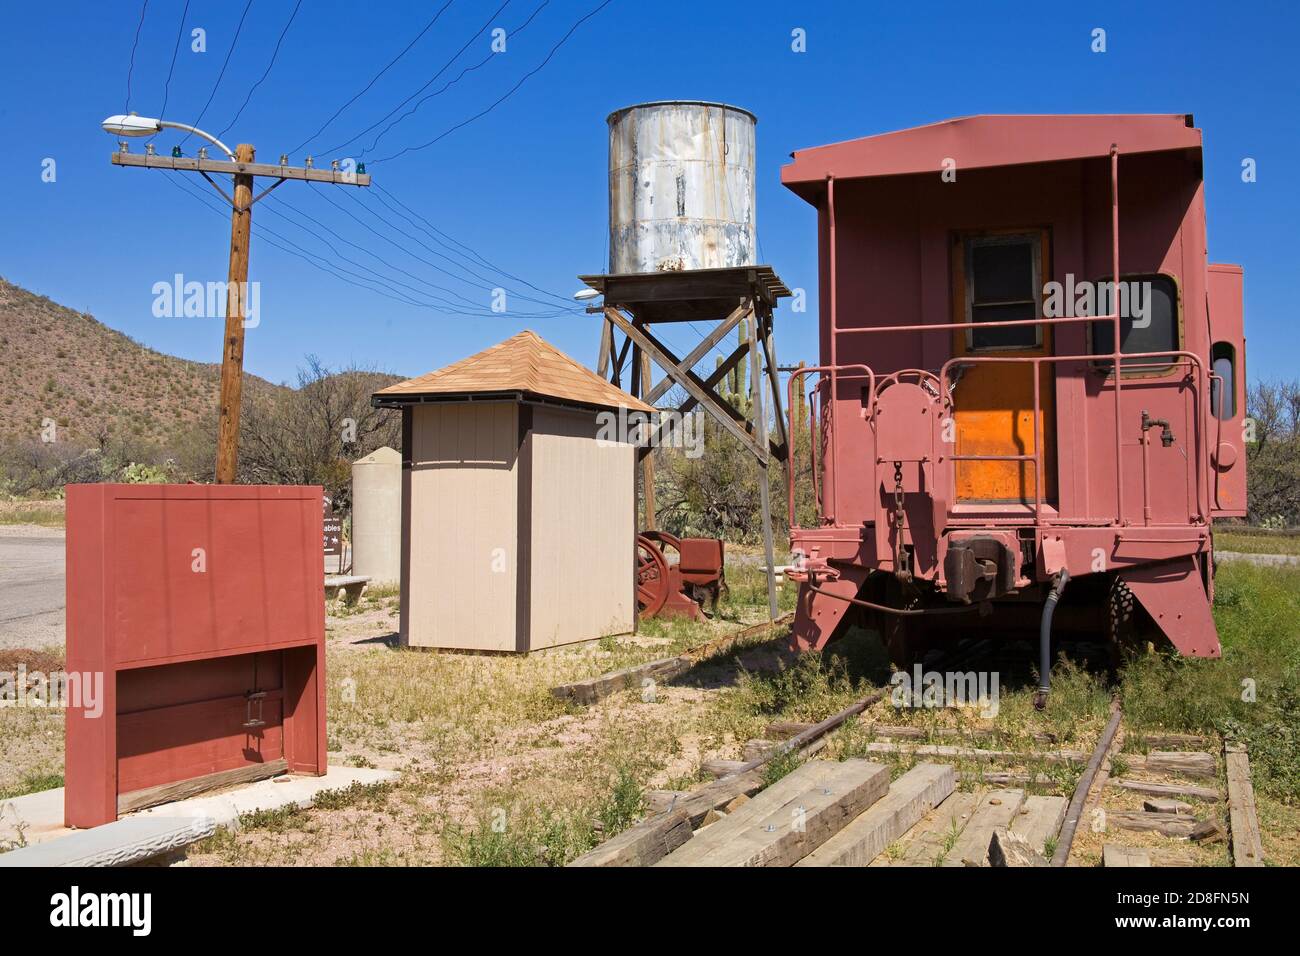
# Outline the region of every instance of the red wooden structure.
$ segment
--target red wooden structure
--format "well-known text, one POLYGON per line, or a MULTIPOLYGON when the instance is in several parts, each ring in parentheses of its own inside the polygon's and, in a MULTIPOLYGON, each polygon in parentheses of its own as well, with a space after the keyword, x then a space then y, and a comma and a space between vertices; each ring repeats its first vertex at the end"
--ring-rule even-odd
POLYGON ((909 659, 937 641, 973 631, 994 635, 1040 624, 1045 651, 1057 595, 1060 627, 1109 632, 1118 647, 1143 620, 1186 655, 1218 656, 1219 644, 1210 610, 1213 587, 1211 520, 1245 514, 1244 363, 1241 268, 1207 263, 1200 135, 1190 116, 1180 115, 978 116, 799 151, 782 171, 783 183, 819 210, 821 366, 795 373, 790 389, 812 384, 817 523, 792 530, 792 545, 803 557, 795 636, 801 647, 821 647, 839 633, 850 609, 886 634, 897 659, 909 659))
POLYGON ((196 788, 288 772, 322 775, 326 770, 322 488, 309 486, 163 485, 96 484, 67 486, 67 667, 70 672, 103 672, 103 714, 70 707, 66 721, 65 823, 86 828, 113 821, 120 812, 165 800, 177 782, 194 781, 196 788))

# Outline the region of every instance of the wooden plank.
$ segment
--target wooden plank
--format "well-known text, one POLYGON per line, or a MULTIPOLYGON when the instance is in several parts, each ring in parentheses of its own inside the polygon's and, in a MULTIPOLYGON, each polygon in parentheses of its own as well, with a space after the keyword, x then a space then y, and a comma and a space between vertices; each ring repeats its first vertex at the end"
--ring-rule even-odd
POLYGON ((568 865, 576 867, 633 866, 649 866, 692 839, 691 823, 685 810, 678 809, 648 818, 608 840, 574 860, 568 865))
MULTIPOLYGON (((977 739, 995 738, 999 732, 992 728, 971 728, 923 727, 904 725, 875 724, 866 729, 875 736, 909 739, 925 739, 929 737, 944 738, 977 739)), ((1043 732, 1034 732, 1032 736, 1035 742, 1053 744, 1058 741, 1055 735, 1043 732)))
POLYGON ((226 160, 219 160, 126 153, 116 151, 111 154, 111 162, 118 166, 156 168, 180 171, 197 171, 232 175, 267 176, 286 179, 322 182, 344 185, 369 186, 371 182, 370 174, 350 172, 343 170, 321 169, 250 162, 233 162, 226 160))
POLYGON ((646 790, 644 796, 645 804, 649 813, 656 814, 664 812, 672 808, 688 795, 689 791, 658 789, 646 790))
POLYGON ((693 661, 685 655, 656 660, 600 675, 596 677, 551 688, 551 694, 558 699, 570 700, 577 704, 590 705, 625 689, 640 687, 645 680, 668 681, 689 669, 693 661))
POLYGON ((1105 825, 1107 829, 1116 828, 1138 832, 1150 832, 1171 837, 1189 838, 1197 828, 1199 822, 1190 815, 1167 813, 1158 813, 1147 811, 1127 811, 1111 810, 1105 814, 1105 825))
POLYGON ((951 849, 945 856, 941 865, 946 867, 967 866, 988 866, 988 853, 994 830, 1007 828, 1018 812, 1026 797, 1023 790, 1010 790, 998 790, 982 795, 970 819, 951 849))
POLYGON ((660 866, 789 866, 813 851, 851 820, 884 796, 889 787, 889 768, 857 758, 842 762, 816 761, 804 764, 660 861, 660 866))
MULTIPOLYGON (((683 368, 692 369, 729 333, 745 318, 749 308, 748 303, 743 302, 727 316, 680 362, 683 368)), ((643 399, 648 404, 653 405, 671 389, 674 383, 671 377, 665 377, 651 389, 643 399)))
POLYGON ((752 771, 712 782, 687 794, 674 808, 684 810, 693 826, 698 826, 710 810, 722 807, 731 807, 730 812, 736 810, 736 801, 740 798, 748 798, 763 790, 765 782, 758 772, 752 771))
POLYGON ((991 867, 1050 867, 1049 861, 1023 837, 1012 830, 995 830, 990 841, 988 862, 991 867))
POLYGON ((1224 749, 1227 768, 1227 776, 1230 828, 1234 866, 1264 866, 1262 840, 1259 828, 1246 748, 1239 744, 1227 744, 1224 749))
POLYGON ((1184 797, 1209 802, 1219 802, 1223 795, 1216 789, 1184 784, 1172 784, 1135 778, 1112 778, 1107 781, 1107 785, 1146 795, 1161 797, 1184 797))
POLYGON ((1169 750, 1184 749, 1205 749, 1214 746, 1214 740, 1206 736, 1174 733, 1147 733, 1133 736, 1138 742, 1150 748, 1169 750))
POLYGON ((1032 784, 1039 787, 1051 787, 1057 789, 1062 789, 1061 781, 1045 774, 1030 775, 1025 773, 984 771, 961 771, 960 779, 968 781, 987 784, 997 787, 1024 787, 1032 784))
POLYGON ((1108 868, 1121 867, 1150 867, 1152 864, 1150 856, 1145 848, 1131 847, 1108 843, 1103 846, 1103 866, 1108 868))
POLYGON ((744 417, 728 404, 721 400, 712 390, 705 387, 703 381, 692 371, 683 369, 669 350, 645 329, 636 327, 616 308, 607 305, 605 315, 638 346, 649 353, 655 362, 679 385, 699 403, 713 418, 762 463, 766 463, 768 456, 767 449, 756 443, 742 424, 744 417))
POLYGON ((713 759, 702 762, 700 768, 701 772, 719 779, 739 772, 748 765, 749 761, 745 760, 713 759))
POLYGON ((1212 779, 1217 776, 1217 764, 1213 754, 1202 752, 1168 751, 1153 751, 1146 755, 1134 754, 1124 754, 1121 758, 1131 770, 1142 773, 1182 775, 1195 778, 1212 779))
POLYGON ((187 798, 232 785, 249 783, 286 773, 288 766, 285 757, 263 763, 255 763, 190 779, 144 788, 119 795, 117 801, 118 813, 121 814, 187 798))
POLYGON ((1022 752, 959 747, 947 745, 915 744, 899 744, 887 742, 873 741, 865 745, 866 750, 871 753, 897 754, 968 759, 979 761, 1025 763, 1040 760, 1055 764, 1073 763, 1082 764, 1087 761, 1088 755, 1079 751, 1022 752))
POLYGON ((1177 814, 1182 813, 1189 814, 1193 813, 1193 807, 1187 803, 1172 799, 1151 797, 1143 801, 1143 809, 1150 812, 1171 813, 1177 814))
POLYGON ((975 793, 955 792, 928 814, 909 832, 910 839, 897 859, 891 859, 884 853, 873 861, 872 866, 892 866, 919 867, 938 866, 952 845, 967 825, 979 802, 979 798, 975 793))
POLYGON ((1010 825, 1010 829, 1025 841, 1035 853, 1042 853, 1048 840, 1058 836, 1068 807, 1068 800, 1062 796, 1039 796, 1035 795, 1026 797, 1021 809, 1010 825))
POLYGON ((593 704, 625 689, 640 687, 644 680, 667 681, 683 673, 700 660, 727 650, 739 642, 764 633, 793 620, 794 615, 792 611, 773 621, 765 621, 723 636, 677 656, 659 659, 551 688, 553 697, 585 705, 593 704))
POLYGON ((866 866, 954 791, 956 779, 952 767, 939 764, 922 764, 913 768, 892 784, 887 794, 810 854, 798 862, 795 866, 866 866))

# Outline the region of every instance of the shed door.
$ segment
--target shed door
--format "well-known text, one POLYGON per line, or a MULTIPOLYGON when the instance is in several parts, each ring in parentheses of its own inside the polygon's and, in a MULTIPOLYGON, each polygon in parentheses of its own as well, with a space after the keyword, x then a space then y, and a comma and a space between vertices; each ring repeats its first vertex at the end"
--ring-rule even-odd
MULTIPOLYGON (((955 322, 999 322, 1042 317, 1043 277, 1048 274, 1049 234, 1045 229, 958 234, 953 241, 953 309, 955 322)), ((1033 454, 1036 444, 1034 413, 1034 366, 1030 363, 976 363, 965 367, 954 392, 956 454, 1013 455, 1033 454)), ((1036 472, 1032 462, 975 461, 956 463, 955 488, 958 503, 1034 503, 1036 472)), ((955 330, 954 355, 1024 358, 1052 353, 1051 327, 994 327, 955 330)), ((1056 499, 1054 373, 1051 364, 1042 366, 1040 388, 1040 416, 1045 452, 1043 501, 1056 499)))

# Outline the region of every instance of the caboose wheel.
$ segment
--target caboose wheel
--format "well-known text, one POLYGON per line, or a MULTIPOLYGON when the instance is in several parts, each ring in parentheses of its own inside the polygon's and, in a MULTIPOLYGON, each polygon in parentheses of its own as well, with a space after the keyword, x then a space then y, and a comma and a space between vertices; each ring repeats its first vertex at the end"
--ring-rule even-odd
POLYGON ((1111 580, 1107 605, 1106 634, 1112 669, 1116 670, 1129 659, 1142 653, 1144 648, 1143 615, 1134 595, 1119 575, 1114 575, 1111 580))
POLYGON ((670 587, 669 578, 669 568, 666 558, 653 540, 643 535, 638 535, 636 541, 637 568, 636 589, 640 617, 653 617, 661 610, 668 599, 670 587))

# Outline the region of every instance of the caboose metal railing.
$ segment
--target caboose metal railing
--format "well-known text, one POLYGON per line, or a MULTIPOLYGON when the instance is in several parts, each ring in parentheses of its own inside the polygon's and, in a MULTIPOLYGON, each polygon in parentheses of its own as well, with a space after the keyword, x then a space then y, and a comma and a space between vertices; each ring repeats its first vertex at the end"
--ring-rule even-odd
MULTIPOLYGON (((1213 495, 1209 495, 1208 457, 1204 452, 1203 415, 1199 412, 1212 381, 1221 377, 1207 371, 1201 356, 1186 350, 1131 353, 1122 352, 1122 321, 1120 305, 1118 146, 1113 144, 1110 153, 1112 224, 1112 313, 1104 316, 1041 317, 1035 319, 840 328, 838 324, 836 219, 833 176, 827 176, 829 271, 830 364, 799 369, 789 377, 790 435, 795 434, 793 391, 800 376, 817 373, 821 379, 810 394, 814 495, 817 499, 818 458, 828 454, 836 469, 844 468, 844 460, 838 453, 838 431, 833 410, 838 400, 838 384, 842 372, 852 372, 848 377, 869 380, 863 414, 873 427, 878 376, 867 364, 838 364, 838 335, 843 334, 889 334, 951 330, 1034 327, 1111 321, 1113 346, 1111 352, 1061 356, 955 356, 944 363, 938 376, 940 399, 951 407, 951 392, 947 384, 952 368, 977 364, 1031 364, 1033 368, 1034 418, 1034 453, 1013 455, 945 455, 947 461, 999 461, 1033 463, 1035 478, 1033 522, 1036 527, 1078 524, 1098 525, 1097 519, 1047 518, 1043 517, 1044 455, 1041 391, 1042 366, 1051 363, 1110 360, 1114 384, 1114 435, 1116 514, 1104 527, 1127 527, 1124 504, 1123 425, 1123 372, 1147 368, 1171 369, 1187 364, 1192 378, 1197 517, 1204 523, 1211 509, 1210 499, 1217 500, 1217 480, 1213 495), (821 398, 823 439, 818 455, 816 398, 821 398)), ((829 507, 819 508, 819 516, 839 524, 838 481, 823 475, 821 490, 829 489, 829 507)), ((1150 524, 1150 493, 1145 459, 1147 435, 1143 430, 1143 524, 1150 524)), ((795 526, 794 467, 788 468, 788 517, 792 530, 795 526)), ((1024 518, 978 518, 980 526, 1024 525, 1024 518)))

